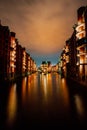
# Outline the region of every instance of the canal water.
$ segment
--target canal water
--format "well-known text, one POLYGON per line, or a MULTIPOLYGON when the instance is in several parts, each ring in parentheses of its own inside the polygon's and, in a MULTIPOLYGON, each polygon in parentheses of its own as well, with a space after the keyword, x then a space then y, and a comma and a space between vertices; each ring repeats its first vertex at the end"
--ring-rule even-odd
POLYGON ((0 85, 0 130, 4 129, 8 130, 13 129, 11 130, 23 129, 25 130, 31 128, 41 128, 39 129, 48 128, 55 128, 53 129, 60 128, 82 128, 86 127, 87 121, 87 90, 82 88, 71 81, 66 81, 63 77, 62 79, 58 73, 54 73, 46 74, 47 75, 41 74, 36 73, 17 81, 16 83, 0 85))

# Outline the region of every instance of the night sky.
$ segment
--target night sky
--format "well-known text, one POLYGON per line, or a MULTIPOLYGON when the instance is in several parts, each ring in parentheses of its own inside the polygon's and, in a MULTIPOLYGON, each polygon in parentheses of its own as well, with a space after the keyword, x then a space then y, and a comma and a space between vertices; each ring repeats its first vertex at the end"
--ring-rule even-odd
POLYGON ((10 30, 16 32, 16 37, 21 45, 27 49, 33 59, 36 61, 37 65, 40 65, 43 59, 44 60, 49 60, 54 64, 56 64, 66 40, 72 35, 73 29, 74 28, 72 28, 75 23, 77 23, 77 9, 81 6, 86 6, 87 4, 87 0, 0 0, 0 17, 2 25, 9 26, 10 30))

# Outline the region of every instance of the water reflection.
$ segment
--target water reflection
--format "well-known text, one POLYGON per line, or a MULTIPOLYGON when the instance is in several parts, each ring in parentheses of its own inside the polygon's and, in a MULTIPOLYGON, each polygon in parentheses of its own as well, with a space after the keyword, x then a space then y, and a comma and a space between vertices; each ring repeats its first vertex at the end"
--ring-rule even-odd
POLYGON ((79 122, 79 126, 82 126, 85 127, 83 126, 87 124, 85 124, 87 120, 87 89, 82 86, 79 85, 78 87, 77 84, 73 83, 71 82, 73 81, 69 82, 68 86, 69 90, 69 93, 70 105, 72 118, 76 121, 76 120, 79 122), (85 88, 85 92, 84 90, 85 88))
POLYGON ((13 84, 10 88, 8 99, 7 104, 7 123, 11 125, 14 121, 16 115, 17 109, 17 99, 16 88, 16 84, 13 84))
POLYGON ((27 77, 25 77, 24 79, 23 77, 22 84, 22 99, 23 105, 26 101, 26 89, 27 81, 27 77))
POLYGON ((23 78, 22 83, 22 104, 24 107, 24 104, 27 105, 31 103, 32 102, 33 104, 33 101, 37 100, 38 96, 38 85, 37 81, 38 83, 38 78, 36 74, 31 74, 33 75, 29 75, 28 77, 23 78))
POLYGON ((80 96, 79 95, 75 95, 74 98, 75 98, 75 102, 76 108, 78 115, 82 117, 84 114, 84 112, 83 105, 84 107, 83 102, 80 96))
POLYGON ((44 74, 44 77, 42 77, 42 83, 44 92, 45 98, 47 95, 47 78, 44 74))
POLYGON ((65 78, 62 78, 61 81, 61 91, 64 103, 65 106, 69 107, 69 92, 67 86, 67 84, 65 78))
POLYGON ((69 98, 67 86, 66 81, 64 78, 62 80, 58 74, 54 73, 55 74, 49 74, 45 75, 43 74, 37 75, 39 74, 34 74, 24 78, 22 81, 22 97, 23 103, 27 102, 25 101, 31 99, 33 101, 37 100, 38 102, 39 98, 41 98, 43 103, 43 101, 47 102, 45 103, 50 102, 56 98, 57 99, 58 97, 61 98, 61 99, 64 105, 65 104, 68 108, 69 104, 69 98))
POLYGON ((40 88, 42 96, 44 101, 46 102, 50 99, 49 98, 52 94, 52 79, 51 74, 46 74, 48 75, 41 74, 40 77, 40 82, 39 80, 40 84, 40 88))
POLYGON ((87 114, 86 109, 87 111, 87 108, 86 101, 84 97, 84 94, 79 93, 75 91, 76 89, 77 88, 72 85, 67 83, 65 79, 60 77, 61 76, 56 73, 52 73, 44 75, 45 74, 40 74, 36 73, 23 78, 22 81, 18 81, 21 82, 16 84, 16 83, 11 86, 10 87, 9 94, 7 102, 7 121, 9 124, 13 124, 14 122, 15 121, 18 125, 19 121, 26 124, 26 122, 28 123, 32 121, 33 122, 38 122, 42 121, 43 125, 47 120, 47 124, 50 119, 53 122, 57 121, 57 123, 61 122, 66 124, 73 121, 74 122, 73 125, 78 119, 81 121, 80 119, 86 119, 82 117, 87 114))

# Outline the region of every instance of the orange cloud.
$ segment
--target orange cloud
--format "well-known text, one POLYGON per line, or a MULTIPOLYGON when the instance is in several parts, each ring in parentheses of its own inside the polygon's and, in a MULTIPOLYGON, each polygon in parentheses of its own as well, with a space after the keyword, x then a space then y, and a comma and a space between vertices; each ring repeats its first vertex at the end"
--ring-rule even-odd
POLYGON ((70 37, 73 31, 72 27, 77 21, 77 10, 80 6, 85 5, 87 4, 87 0, 81 1, 83 0, 73 0, 73 2, 69 0, 26 0, 17 0, 19 1, 13 0, 7 0, 9 1, 4 0, 0 0, 0 16, 2 23, 3 24, 9 26, 11 30, 12 31, 16 32, 16 37, 18 38, 21 45, 27 47, 30 51, 31 52, 37 55, 37 53, 41 55, 57 53, 58 52, 62 49, 64 45, 66 40, 70 37))

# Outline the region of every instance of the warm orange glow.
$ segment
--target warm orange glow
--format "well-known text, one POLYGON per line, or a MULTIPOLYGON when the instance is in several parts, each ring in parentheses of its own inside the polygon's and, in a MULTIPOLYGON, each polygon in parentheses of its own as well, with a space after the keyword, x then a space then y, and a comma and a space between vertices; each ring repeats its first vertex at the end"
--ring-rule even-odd
POLYGON ((22 96, 23 104, 25 102, 26 98, 26 79, 27 81, 26 76, 24 79, 23 77, 22 84, 22 96))
POLYGON ((14 86, 11 86, 10 90, 9 95, 7 106, 7 115, 8 113, 7 123, 12 124, 15 118, 16 111, 17 107, 17 101, 16 88, 16 84, 12 85, 14 86))
POLYGON ((76 35, 77 38, 80 39, 86 36, 86 35, 85 31, 80 31, 82 32, 78 32, 76 35))
POLYGON ((79 72, 80 70, 80 75, 84 74, 83 73, 83 66, 81 64, 79 70, 80 68, 79 72))
MULTIPOLYGON (((1 1, 0 6, 1 12, 0 16, 2 20, 4 25, 9 25, 13 31, 14 30, 17 34, 17 37, 22 45, 29 49, 33 54, 42 54, 40 55, 52 54, 60 51, 64 44, 64 42, 68 36, 69 38, 72 33, 72 26, 73 24, 76 20, 75 15, 76 17, 78 7, 87 4, 87 1, 85 0, 82 1, 82 2, 78 0, 73 0, 75 4, 72 4, 72 1, 66 0, 68 1, 60 0, 62 1, 56 0, 22 0, 20 3, 20 1, 12 3, 12 0, 11 2, 9 1, 7 2, 1 1), (22 17, 21 26, 20 25, 20 20, 22 17), (67 5, 69 5, 69 8, 67 8, 67 5), (2 8, 5 7, 5 9, 2 8), (72 16, 72 18, 69 17, 72 16), (11 10, 12 8, 12 12, 11 10)), ((78 24, 84 22, 84 19, 81 17, 78 22, 78 24)))
MULTIPOLYGON (((85 74, 87 77, 87 65, 85 65, 85 74)), ((87 63, 87 62, 86 61, 86 63, 87 63)))
POLYGON ((43 79, 44 87, 44 93, 46 96, 47 92, 47 79, 45 75, 43 79))
POLYGON ((77 33, 76 36, 79 40, 80 39, 86 36, 85 29, 84 17, 83 17, 79 19, 78 22, 78 26, 76 28, 77 33))
POLYGON ((75 95, 74 98, 75 98, 75 102, 78 115, 82 116, 83 114, 84 116, 83 112, 84 114, 83 102, 80 96, 79 95, 75 95))
POLYGON ((84 55, 80 55, 80 64, 85 63, 85 56, 84 55))
POLYGON ((76 27, 76 31, 79 32, 83 30, 85 30, 85 23, 82 23, 76 27))
POLYGON ((67 55, 66 58, 66 63, 69 63, 69 55, 67 55))
POLYGON ((67 108, 69 104, 69 99, 68 90, 67 86, 66 81, 64 78, 62 78, 61 83, 61 89, 64 99, 64 104, 67 108))
POLYGON ((49 93, 51 97, 52 91, 52 79, 51 74, 46 74, 48 75, 41 74, 40 77, 41 87, 43 95, 45 99, 45 102, 47 102, 49 95, 48 97, 49 93))
POLYGON ((69 48, 70 47, 66 46, 65 51, 66 53, 69 52, 69 48))
POLYGON ((9 45, 13 48, 15 48, 16 44, 15 41, 15 37, 11 37, 11 45, 9 45))
POLYGON ((84 24, 84 15, 80 17, 78 21, 78 25, 82 24, 83 22, 84 24))

